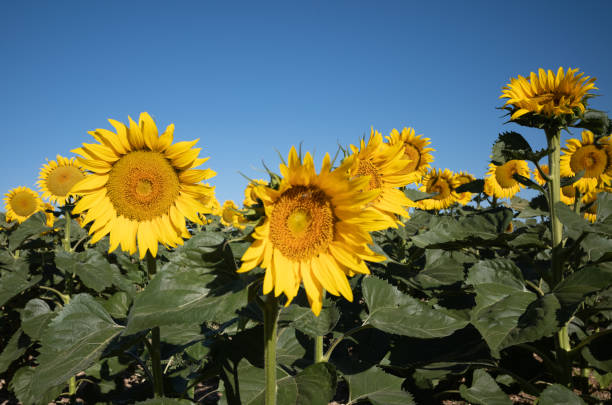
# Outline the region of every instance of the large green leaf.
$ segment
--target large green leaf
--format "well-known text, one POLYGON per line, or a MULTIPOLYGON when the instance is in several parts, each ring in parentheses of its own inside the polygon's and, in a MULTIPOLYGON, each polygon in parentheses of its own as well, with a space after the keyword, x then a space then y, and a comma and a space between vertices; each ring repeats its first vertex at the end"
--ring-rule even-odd
POLYGON ((192 401, 173 398, 155 398, 135 403, 135 405, 192 405, 193 403, 192 401))
POLYGON ((8 238, 10 251, 18 248, 24 241, 33 236, 37 236, 44 232, 51 230, 46 225, 46 218, 44 213, 38 212, 31 216, 25 221, 17 226, 17 228, 11 232, 8 238))
POLYGON ((8 369, 12 362, 18 359, 25 353, 31 342, 28 336, 24 334, 23 330, 20 327, 12 336, 0 354, 0 374, 4 373, 8 369))
POLYGON ((498 355, 505 343, 510 343, 512 339, 509 335, 518 328, 519 319, 527 309, 530 303, 537 299, 537 295, 526 290, 520 269, 512 261, 505 259, 495 259, 482 261, 472 266, 465 283, 473 285, 476 293, 476 304, 471 313, 471 322, 478 330, 486 341, 494 356, 498 355))
POLYGON ((463 264, 454 258, 451 252, 447 252, 443 250, 427 250, 426 255, 426 263, 425 268, 414 277, 414 281, 423 288, 433 288, 453 284, 464 279, 464 271, 463 264))
POLYGON ((331 301, 327 300, 319 315, 315 317, 310 307, 306 307, 294 304, 282 309, 279 315, 279 324, 287 323, 304 333, 313 336, 321 336, 330 332, 334 327, 338 321, 340 314, 336 306, 331 301))
MULTIPOLYGON (((336 373, 332 364, 323 362, 311 365, 307 367, 301 372, 294 376, 289 375, 281 368, 277 368, 277 403, 285 405, 327 405, 335 393, 336 387, 336 373)), ((264 405, 265 385, 264 370, 253 366, 247 360, 242 360, 238 367, 238 377, 241 405, 264 405)))
POLYGON ((62 270, 77 275, 85 286, 94 290, 100 292, 109 287, 113 284, 114 272, 119 271, 113 268, 110 262, 105 258, 103 254, 94 249, 89 249, 78 253, 67 252, 63 250, 56 251, 55 262, 57 267, 62 270))
POLYGON ((513 402, 509 399, 508 395, 503 392, 492 377, 487 372, 482 369, 476 369, 473 374, 472 386, 469 388, 463 384, 460 387, 460 393, 462 397, 471 403, 482 405, 512 405, 513 402))
POLYGON ((9 264, 13 271, 0 271, 0 306, 4 305, 7 302, 13 297, 36 284, 42 279, 42 275, 30 275, 27 262, 24 260, 21 259, 9 264))
POLYGON ((365 371, 357 374, 344 376, 349 386, 349 398, 348 405, 355 404, 360 401, 367 399, 374 405, 410 405, 415 403, 410 393, 402 390, 401 386, 404 379, 387 373, 378 367, 373 367, 365 371))
POLYGON ((511 210, 503 207, 488 210, 456 219, 446 216, 432 217, 429 226, 429 230, 418 235, 413 236, 412 240, 416 246, 424 248, 441 248, 450 249, 476 245, 497 239, 505 230, 512 219, 513 214, 511 210))
POLYGON ((86 369, 98 360, 103 351, 113 339, 121 333, 123 327, 115 323, 106 310, 91 296, 87 294, 78 294, 68 303, 50 323, 45 333, 41 338, 39 365, 35 370, 36 385, 35 392, 42 395, 46 390, 64 383, 72 376, 81 371, 86 369))
POLYGON ((10 382, 9 386, 21 403, 25 405, 37 405, 50 403, 60 395, 62 391, 63 386, 57 386, 41 391, 38 382, 34 368, 26 366, 19 369, 15 374, 10 382))
POLYGON ((34 340, 39 340, 42 335, 42 333, 56 313, 52 311, 46 302, 37 298, 29 301, 21 312, 21 324, 24 331, 26 333, 34 340))
POLYGON ((534 152, 529 144, 522 135, 515 132, 505 132, 500 134, 493 146, 491 158, 493 163, 497 165, 502 165, 511 160, 524 160, 537 161, 546 155, 547 150, 542 150, 534 152))
POLYGON ((467 320, 457 316, 442 308, 435 308, 429 305, 401 292, 395 287, 383 280, 370 276, 364 278, 362 284, 363 294, 369 313, 363 322, 386 332, 407 336, 423 338, 430 338, 447 336, 468 324, 467 320))
POLYGON ((602 290, 612 286, 612 265, 609 263, 603 263, 598 265, 588 266, 580 270, 569 275, 554 288, 554 293, 564 306, 575 306, 581 303, 585 297, 591 294, 602 290))
POLYGON ((586 405, 584 401, 571 390, 559 384, 554 384, 549 386, 543 391, 538 400, 538 405, 586 405))
POLYGON ((183 267, 171 262, 160 271, 153 278, 142 292, 135 297, 134 303, 129 313, 127 327, 125 333, 130 334, 153 327, 181 323, 200 323, 204 321, 225 322, 237 316, 236 311, 247 304, 248 294, 245 282, 239 278, 225 277, 221 274, 216 274, 204 268, 183 267))

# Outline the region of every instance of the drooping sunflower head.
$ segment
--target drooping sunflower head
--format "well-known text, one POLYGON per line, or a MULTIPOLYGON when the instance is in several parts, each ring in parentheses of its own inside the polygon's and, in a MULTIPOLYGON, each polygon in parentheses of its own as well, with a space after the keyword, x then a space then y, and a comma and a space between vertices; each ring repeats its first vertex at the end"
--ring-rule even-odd
POLYGON ((214 176, 215 172, 209 169, 194 169, 208 159, 198 157, 201 148, 193 148, 197 140, 172 144, 174 129, 173 123, 160 135, 154 122, 148 113, 141 113, 138 125, 129 117, 129 127, 115 120, 108 120, 117 132, 101 129, 89 132, 99 143, 86 144, 72 151, 82 157, 76 158, 82 167, 92 173, 73 186, 71 193, 81 197, 73 210, 75 214, 86 212, 84 223, 93 222, 89 233, 93 235, 90 243, 95 243, 108 233, 110 237, 110 252, 120 245, 123 250, 133 254, 138 250, 142 259, 148 250, 155 257, 159 243, 173 248, 190 236, 185 219, 201 224, 198 213, 206 213, 210 210, 198 200, 214 193, 214 189, 200 183, 204 180, 214 176))
POLYGON ((235 203, 231 200, 226 200, 221 208, 221 223, 226 226, 232 226, 238 229, 245 229, 247 220, 238 210, 238 208, 235 203))
POLYGON ((503 87, 501 98, 508 98, 504 106, 509 106, 512 112, 511 119, 514 120, 528 113, 536 114, 550 118, 565 115, 584 113, 587 99, 592 96, 588 92, 596 88, 594 84, 595 79, 581 73, 577 74, 578 70, 569 68, 565 71, 561 66, 555 74, 550 70, 539 69, 538 75, 532 71, 528 79, 519 75, 518 78, 511 78, 510 83, 503 87))
POLYGON ((48 198, 50 202, 61 206, 65 204, 72 186, 84 178, 86 174, 74 158, 67 158, 57 155, 57 160, 50 161, 41 168, 37 185, 42 191, 42 198, 48 198))
POLYGON ((447 169, 437 169, 433 168, 423 178, 419 190, 428 193, 437 193, 433 197, 417 201, 416 204, 418 208, 425 210, 441 210, 449 207, 459 200, 460 196, 454 189, 459 185, 452 172, 447 169))
POLYGON ((585 130, 582 133, 582 141, 573 138, 568 140, 560 160, 560 167, 561 175, 567 177, 572 177, 584 170, 584 174, 574 185, 583 194, 587 193, 601 187, 612 180, 612 147, 610 144, 610 136, 602 138, 595 142, 594 136, 591 131, 585 130))
POLYGON ((5 194, 4 203, 5 201, 6 221, 8 222, 17 221, 18 223, 22 223, 32 215, 37 212, 44 210, 44 204, 41 198, 37 192, 27 187, 20 186, 11 190, 5 194))
POLYGON ((368 177, 369 181, 365 186, 364 190, 369 191, 374 190, 379 192, 378 197, 369 204, 389 217, 389 227, 395 227, 402 222, 397 219, 398 215, 409 219, 409 214, 405 207, 415 206, 398 187, 403 187, 410 183, 411 175, 408 168, 411 164, 410 160, 406 159, 403 145, 399 143, 392 145, 383 142, 383 137, 379 132, 372 129, 370 137, 367 143, 362 139, 359 147, 350 145, 354 157, 353 164, 348 172, 354 177, 368 177))
POLYGON ((386 138, 391 145, 399 144, 403 145, 405 157, 410 160, 410 164, 405 168, 405 174, 409 174, 409 183, 419 183, 421 179, 430 167, 434 157, 429 153, 436 150, 426 147, 431 143, 429 138, 423 138, 423 135, 415 135, 414 129, 405 127, 401 133, 396 129, 393 129, 390 134, 386 138))
POLYGON ((484 192, 497 198, 511 198, 524 186, 517 181, 513 176, 516 174, 529 178, 530 176, 530 171, 527 162, 523 160, 511 160, 499 166, 491 163, 485 179, 485 186, 488 182, 488 187, 486 187, 484 192))
MULTIPOLYGON (((462 170, 458 173, 454 174, 455 186, 456 187, 469 183, 476 180, 474 176, 468 173, 464 173, 462 170)), ((468 204, 471 200, 473 193, 469 192, 465 192, 461 193, 457 193, 458 196, 457 201, 460 204, 464 205, 468 204)))
MULTIPOLYGON (((541 174, 537 167, 533 169, 533 173, 534 179, 539 185, 543 186, 546 184, 546 180, 541 174)), ((549 174, 549 168, 547 164, 542 164, 544 165, 540 165, 540 168, 544 174, 544 175, 548 176, 549 174)))
POLYGON ((266 269, 263 286, 264 295, 274 290, 275 297, 283 294, 288 298, 287 306, 296 295, 301 284, 303 284, 313 312, 317 316, 322 308, 323 290, 352 300, 352 293, 347 277, 359 273, 366 274, 370 271, 363 260, 380 261, 384 258, 371 251, 368 245, 373 242, 369 232, 384 229, 389 221, 380 211, 366 206, 380 194, 379 190, 363 191, 369 181, 367 177, 350 177, 348 172, 354 163, 354 156, 349 156, 333 171, 328 153, 324 158, 320 174, 316 173, 312 157, 308 152, 301 160, 293 147, 289 153, 288 164, 280 164, 281 180, 278 190, 263 185, 257 194, 263 202, 266 215, 263 224, 255 228, 253 235, 255 241, 244 254, 239 272, 246 272, 258 265, 266 269))
POLYGON ((269 183, 261 179, 256 179, 251 181, 250 181, 244 191, 245 198, 243 202, 243 207, 249 207, 257 204, 259 199, 257 195, 257 187, 268 184, 269 183))

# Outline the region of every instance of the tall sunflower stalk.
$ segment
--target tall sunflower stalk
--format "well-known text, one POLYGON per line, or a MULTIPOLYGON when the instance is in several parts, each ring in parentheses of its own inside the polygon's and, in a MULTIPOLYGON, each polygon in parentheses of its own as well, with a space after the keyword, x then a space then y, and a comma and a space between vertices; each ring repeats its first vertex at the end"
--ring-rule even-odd
MULTIPOLYGON (((512 114, 510 119, 522 125, 543 128, 546 134, 548 149, 548 200, 552 241, 552 249, 551 270, 553 287, 563 280, 563 265, 560 253, 563 241, 563 226, 557 215, 557 205, 561 200, 561 165, 560 154, 561 148, 560 131, 571 124, 586 111, 586 100, 590 97, 589 90, 596 89, 594 83, 595 79, 581 73, 577 74, 578 70, 569 68, 565 71, 561 66, 556 73, 539 69, 538 74, 531 72, 529 79, 520 76, 511 79, 510 83, 502 89, 501 98, 508 98, 505 104, 512 114)), ((557 354, 558 360, 564 365, 560 380, 568 386, 571 382, 571 370, 568 357, 571 346, 566 323, 558 332, 556 338, 557 354)))

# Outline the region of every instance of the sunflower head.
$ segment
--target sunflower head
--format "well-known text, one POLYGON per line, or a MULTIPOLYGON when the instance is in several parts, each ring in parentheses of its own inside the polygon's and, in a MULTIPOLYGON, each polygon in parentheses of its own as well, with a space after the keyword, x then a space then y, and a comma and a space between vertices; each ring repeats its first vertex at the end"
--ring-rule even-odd
POLYGON ((596 222, 597 216, 597 198, 598 192, 594 191, 586 194, 582 197, 582 204, 587 207, 583 212, 583 217, 592 223, 596 222))
POLYGON ((44 210, 45 206, 41 198, 37 192, 27 187, 20 186, 7 192, 4 197, 6 216, 6 222, 18 221, 16 222, 21 223, 37 212, 44 210))
MULTIPOLYGON (((535 182, 539 184, 540 186, 544 186, 547 182, 540 172, 537 167, 533 169, 533 175, 535 182)), ((541 167, 540 168, 544 174, 544 175, 548 176, 549 174, 549 168, 547 164, 543 164, 539 166, 541 167)))
MULTIPOLYGON (((461 171, 461 172, 454 174, 454 183, 456 188, 464 184, 466 184, 476 180, 474 176, 468 173, 465 173, 461 171)), ((465 192, 461 193, 457 193, 458 196, 457 201, 460 204, 464 205, 468 204, 471 200, 473 193, 469 192, 465 192)))
POLYGON ((408 169, 412 162, 405 157, 403 144, 398 143, 391 145, 383 142, 383 137, 379 132, 372 129, 370 137, 367 143, 362 139, 359 147, 350 144, 353 155, 353 164, 348 172, 353 177, 363 177, 369 180, 364 186, 364 191, 379 191, 379 196, 369 204, 389 217, 389 227, 396 227, 402 222, 397 219, 398 215, 409 219, 409 214, 405 207, 415 206, 398 187, 403 187, 410 183, 411 175, 408 169))
POLYGON ((523 186, 514 177, 515 174, 530 178, 530 171, 526 161, 522 160, 511 160, 499 166, 491 163, 485 179, 485 193, 493 196, 497 198, 510 198, 520 191, 523 186))
POLYGON ((221 219, 221 223, 226 226, 232 226, 238 229, 244 229, 246 226, 247 219, 242 215, 235 203, 231 200, 226 200, 221 208, 221 213, 220 215, 221 219))
POLYGON ((42 198, 48 198, 50 202, 61 206, 65 204, 72 186, 84 178, 86 174, 74 158, 67 158, 57 155, 56 160, 50 161, 43 165, 40 171, 39 178, 37 185, 42 191, 42 198))
POLYGON ((249 207, 257 204, 259 199, 257 195, 257 187, 268 184, 269 183, 261 179, 256 179, 250 181, 244 191, 245 198, 243 202, 243 207, 249 207))
POLYGON ((423 138, 423 135, 415 135, 414 129, 405 127, 401 133, 396 129, 393 129, 390 134, 386 138, 391 145, 399 144, 403 145, 405 157, 410 160, 410 164, 404 169, 404 173, 409 175, 409 183, 419 183, 421 179, 430 167, 434 157, 429 153, 436 150, 426 147, 431 143, 429 138, 423 138))
POLYGON ((556 74, 550 70, 539 69, 538 74, 531 72, 529 79, 521 76, 510 79, 510 83, 503 87, 501 98, 508 98, 504 106, 512 113, 511 119, 516 120, 527 114, 536 121, 540 118, 547 120, 578 116, 585 112, 587 99, 593 95, 588 92, 596 88, 594 84, 595 79, 578 72, 578 69, 568 68, 566 72, 561 66, 556 74))
POLYGON ((263 286, 264 295, 274 290, 275 297, 284 294, 287 298, 287 306, 296 295, 302 283, 313 311, 317 316, 322 308, 323 289, 335 295, 342 295, 350 301, 353 296, 347 277, 359 273, 366 274, 370 272, 364 260, 380 261, 385 259, 371 251, 368 245, 373 242, 369 232, 384 229, 389 221, 380 211, 366 206, 379 195, 379 191, 363 191, 369 180, 366 176, 351 177, 348 172, 354 163, 354 155, 347 158, 333 171, 329 154, 325 155, 320 173, 316 173, 312 156, 308 153, 301 160, 293 147, 289 154, 288 163, 280 165, 281 179, 278 189, 265 186, 260 186, 258 194, 264 206, 265 216, 263 224, 255 228, 253 235, 255 241, 244 254, 239 272, 249 271, 258 265, 266 269, 263 286))
POLYGON ((72 187, 71 193, 80 197, 73 210, 74 214, 85 213, 84 223, 93 222, 90 229, 93 244, 106 235, 110 236, 110 252, 119 247, 131 254, 138 250, 142 259, 148 250, 155 257, 159 243, 171 247, 177 246, 190 236, 186 226, 185 217, 198 225, 202 223, 197 213, 206 213, 211 211, 199 200, 214 193, 214 189, 200 183, 216 174, 211 169, 194 169, 208 159, 198 157, 201 148, 193 148, 197 140, 172 144, 174 129, 173 123, 160 135, 155 123, 148 113, 141 113, 138 124, 129 117, 129 127, 115 120, 109 120, 117 132, 101 129, 89 132, 98 143, 84 145, 72 151, 82 157, 77 158, 80 165, 91 173, 72 187))
POLYGON ((572 177, 584 170, 583 175, 574 185, 583 195, 598 188, 602 188, 606 184, 612 181, 612 148, 610 136, 601 138, 596 142, 594 138, 594 133, 585 129, 582 133, 582 141, 573 138, 568 140, 561 156, 560 165, 561 176, 572 177))
POLYGON ((453 173, 447 169, 436 169, 434 168, 423 177, 419 190, 428 193, 437 193, 433 197, 417 201, 416 204, 418 208, 425 210, 441 210, 449 207, 459 200, 460 196, 455 190, 459 185, 453 173))

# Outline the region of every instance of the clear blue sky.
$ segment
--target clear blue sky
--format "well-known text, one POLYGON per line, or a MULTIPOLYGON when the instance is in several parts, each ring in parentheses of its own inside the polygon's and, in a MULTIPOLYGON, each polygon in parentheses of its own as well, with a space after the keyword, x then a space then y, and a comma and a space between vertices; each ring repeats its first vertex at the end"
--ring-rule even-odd
POLYGON ((276 149, 286 156, 290 147, 302 142, 304 150, 314 151, 318 165, 326 151, 333 155, 338 145, 356 144, 373 127, 386 135, 393 128, 412 127, 432 140, 436 167, 470 171, 477 176, 484 176, 492 143, 499 132, 520 129, 534 146, 542 146, 544 137, 536 131, 525 131, 512 124, 504 125, 499 94, 509 78, 541 68, 576 67, 597 78, 598 96, 590 106, 612 112, 612 1, 515 1, 511 2, 477 1, 414 2, 406 1, 281 1, 277 2, 133 1, 29 1, 0 1, 0 106, 2 157, 0 161, 0 194, 20 185, 34 187, 41 165, 56 155, 71 156, 70 150, 94 139, 86 131, 101 127, 110 129, 108 117, 126 122, 129 115, 136 119, 142 110, 151 113, 160 128, 175 122, 175 141, 200 138, 201 156, 211 157, 205 165, 219 174, 211 180, 220 202, 230 198, 241 204, 246 181, 238 171, 254 178, 263 177, 261 160, 276 170, 279 162, 276 149))

